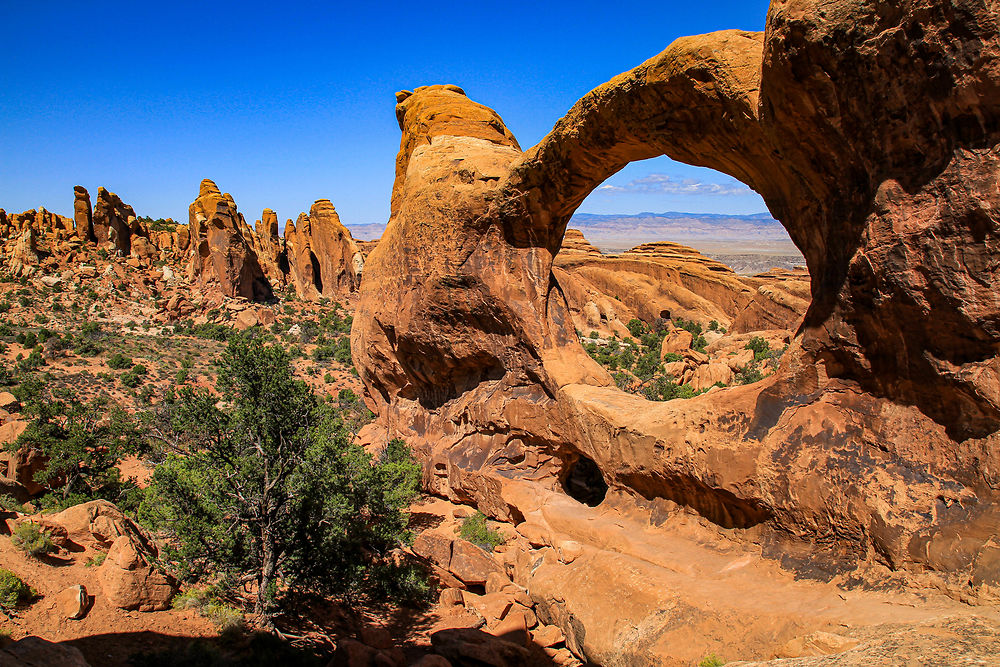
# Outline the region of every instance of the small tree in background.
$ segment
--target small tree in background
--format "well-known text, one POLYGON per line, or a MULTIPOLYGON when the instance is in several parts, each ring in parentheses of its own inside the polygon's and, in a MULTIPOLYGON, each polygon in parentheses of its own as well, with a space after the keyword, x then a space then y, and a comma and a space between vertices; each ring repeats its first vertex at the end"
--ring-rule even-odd
POLYGON ((35 481, 51 488, 56 497, 46 504, 60 507, 95 498, 103 498, 128 506, 127 496, 135 489, 134 485, 122 481, 117 465, 123 458, 139 452, 142 444, 136 419, 120 406, 106 397, 97 397, 86 401, 54 394, 36 377, 28 377, 14 392, 23 405, 23 413, 31 421, 20 437, 6 447, 10 452, 25 448, 45 455, 47 459, 44 470, 35 473, 35 481))
POLYGON ((393 441, 376 460, 354 443, 339 406, 320 405, 306 384, 294 377, 287 352, 276 346, 265 346, 261 340, 241 336, 231 339, 221 361, 215 393, 184 386, 169 409, 170 440, 181 448, 156 468, 140 513, 143 520, 174 535, 174 545, 166 551, 183 576, 214 579, 223 586, 254 583, 258 592, 254 611, 266 625, 277 608, 278 587, 353 597, 375 587, 401 590, 413 577, 394 565, 389 553, 408 537, 406 508, 416 494, 421 470, 402 441, 393 441))

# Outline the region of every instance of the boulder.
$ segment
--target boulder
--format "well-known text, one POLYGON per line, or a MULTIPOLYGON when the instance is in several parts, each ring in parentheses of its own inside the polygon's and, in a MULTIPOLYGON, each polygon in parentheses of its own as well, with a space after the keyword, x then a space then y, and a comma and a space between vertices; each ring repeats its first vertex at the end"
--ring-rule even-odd
POLYGON ((753 350, 743 349, 732 355, 724 358, 725 361, 733 371, 738 371, 743 369, 749 365, 754 360, 755 356, 753 350))
POLYGON ((704 363, 697 368, 691 381, 692 388, 697 391, 701 391, 709 388, 719 382, 726 386, 733 380, 733 371, 729 364, 723 361, 704 363))
POLYGON ((562 631, 558 626, 552 625, 542 625, 531 631, 532 641, 536 644, 543 647, 553 647, 565 642, 565 637, 562 631))
MULTIPOLYGON (((19 408, 19 402, 13 394, 7 391, 0 392, 0 408, 9 412, 17 412, 19 408)), ((9 437, 9 435, 0 435, 0 440, 6 444, 7 440, 3 440, 4 437, 9 437)))
POLYGON ((173 578, 157 569, 155 563, 156 549, 152 542, 132 533, 117 538, 112 544, 104 561, 100 567, 98 575, 104 593, 113 605, 125 610, 154 611, 167 609, 172 598, 179 588, 173 578))
POLYGON ((431 635, 431 641, 434 651, 458 665, 470 664, 486 667, 521 667, 544 664, 525 647, 493 636, 478 630, 466 628, 457 628, 437 631, 431 635))
MULTIPOLYGON (((35 473, 44 470, 48 460, 45 456, 36 450, 25 446, 13 451, 0 448, 0 477, 11 483, 19 485, 27 495, 34 495, 43 491, 45 487, 34 480, 35 473)), ((28 422, 21 420, 12 420, 0 425, 0 446, 7 445, 16 441, 28 426, 28 422)))
POLYGON ((142 529, 110 502, 102 499, 98 499, 75 505, 55 514, 47 516, 47 520, 64 528, 69 539, 81 546, 93 549, 107 549, 119 538, 130 534, 141 533, 142 529))
POLYGON ((415 538, 412 547, 414 553, 446 569, 450 566, 452 558, 452 544, 454 540, 443 534, 431 531, 424 531, 415 538))
POLYGON ((666 335, 663 340, 661 345, 660 356, 662 360, 668 353, 683 354, 690 350, 693 340, 693 335, 688 331, 684 329, 675 329, 666 335))
POLYGON ((56 607, 62 616, 71 620, 75 620, 83 618, 88 610, 89 600, 85 587, 81 585, 77 584, 64 589, 56 595, 55 601, 56 607))
POLYGON ((443 588, 440 593, 438 602, 439 606, 445 609, 448 609, 456 607, 464 607, 464 599, 463 590, 456 588, 443 588))
POLYGON ((494 573, 504 575, 503 569, 492 556, 481 548, 469 542, 460 539, 453 542, 451 560, 448 569, 466 585, 485 585, 489 576, 494 573))
POLYGON ((78 648, 62 643, 56 643, 34 636, 27 636, 0 650, 0 664, 6 667, 91 667, 78 648))

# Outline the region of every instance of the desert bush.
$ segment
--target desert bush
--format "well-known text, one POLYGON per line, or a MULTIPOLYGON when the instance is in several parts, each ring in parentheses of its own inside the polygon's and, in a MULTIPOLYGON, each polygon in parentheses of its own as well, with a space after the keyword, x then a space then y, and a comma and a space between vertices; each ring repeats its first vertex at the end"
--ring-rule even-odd
POLYGON ((462 522, 459 532, 460 537, 486 550, 491 552, 498 546, 504 543, 504 538, 500 533, 488 526, 485 515, 478 511, 476 513, 465 518, 462 522))
POLYGON ((683 399, 692 398, 702 393, 694 390, 689 384, 680 385, 672 381, 665 376, 657 376, 643 388, 642 393, 647 399, 657 401, 667 401, 677 399, 683 399))
POLYGON ((740 384, 749 384, 757 382, 763 379, 764 375, 756 362, 752 362, 742 369, 736 372, 734 376, 734 382, 740 384))
POLYGON ((646 331, 646 325, 640 320, 634 318, 627 323, 626 326, 629 331, 635 339, 640 339, 646 331))
POLYGON ((219 602, 210 602, 201 609, 201 614, 215 625, 220 634, 228 634, 240 631, 245 627, 245 623, 242 611, 232 606, 219 602))
POLYGON ((84 562, 85 567, 99 567, 105 561, 107 554, 105 553, 99 553, 88 559, 85 563, 84 562))
POLYGON ((12 610, 19 605, 28 601, 34 597, 34 591, 26 584, 13 572, 7 569, 0 568, 0 609, 7 611, 12 610))
POLYGON ((770 350, 770 345, 765 339, 759 336, 753 336, 744 347, 744 349, 753 350, 755 361, 760 361, 768 358, 770 350))
POLYGON ((210 589, 196 589, 192 588, 175 595, 171 602, 171 607, 175 609, 193 609, 200 610, 214 599, 214 592, 210 589))
POLYGON ((22 522, 15 527, 11 535, 11 542, 15 547, 29 555, 36 558, 43 556, 53 551, 55 547, 48 532, 41 528, 38 524, 31 522, 22 522))
POLYGON ((78 494, 85 500, 99 497, 118 503, 123 501, 122 493, 128 491, 130 484, 122 481, 116 465, 123 457, 139 452, 141 443, 135 418, 120 406, 104 396, 81 402, 74 392, 49 388, 40 378, 31 376, 25 379, 13 392, 22 405, 22 413, 29 421, 28 426, 16 440, 5 447, 9 452, 25 448, 44 455, 48 459, 44 469, 35 473, 35 480, 52 487, 58 486, 56 495, 63 503, 78 494))
POLYGON ((15 337, 15 341, 26 348, 34 348, 37 344, 37 335, 32 330, 27 332, 19 332, 15 337))
POLYGON ((133 360, 119 351, 114 353, 108 360, 107 364, 111 369, 120 370, 131 369, 133 366, 133 360))
POLYGON ((714 653, 709 655, 704 658, 699 662, 698 667, 721 667, 726 663, 714 654, 714 653))

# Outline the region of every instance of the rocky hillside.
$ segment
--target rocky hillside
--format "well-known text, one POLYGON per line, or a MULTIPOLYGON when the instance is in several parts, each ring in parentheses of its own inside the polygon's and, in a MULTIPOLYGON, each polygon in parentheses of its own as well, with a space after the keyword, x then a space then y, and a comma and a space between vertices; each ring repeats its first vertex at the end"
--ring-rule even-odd
POLYGON ((98 263, 105 273, 133 270, 126 287, 140 291, 150 299, 155 321, 174 321, 195 311, 206 312, 237 299, 259 303, 272 300, 275 292, 292 293, 304 300, 345 299, 357 291, 364 264, 364 253, 341 222, 330 200, 320 199, 294 223, 289 220, 281 237, 275 212, 265 209, 253 228, 249 227, 231 195, 222 193, 213 181, 204 179, 194 202, 190 205, 188 225, 136 216, 135 210, 102 186, 92 207, 89 192, 81 186, 74 187, 74 219, 63 217, 41 208, 11 215, 0 209, 0 238, 5 239, 2 261, 4 268, 16 278, 42 273, 68 282, 95 277, 98 263))

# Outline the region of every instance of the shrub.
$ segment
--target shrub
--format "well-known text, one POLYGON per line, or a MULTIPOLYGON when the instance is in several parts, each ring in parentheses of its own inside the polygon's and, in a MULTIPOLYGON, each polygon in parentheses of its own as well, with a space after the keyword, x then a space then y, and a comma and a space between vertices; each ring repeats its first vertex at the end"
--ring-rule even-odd
POLYGON ((117 352, 108 359, 107 364, 111 369, 120 370, 129 369, 133 367, 133 360, 129 357, 120 352, 117 352))
POLYGON ((84 563, 85 567, 99 567, 103 563, 106 558, 107 554, 105 553, 99 553, 94 556, 90 558, 84 563))
POLYGON ((14 496, 4 493, 0 493, 0 510, 8 512, 13 512, 20 513, 24 511, 24 507, 22 503, 18 502, 14 496))
POLYGON ((755 361, 759 361, 763 360, 769 356, 770 348, 769 344, 764 338, 754 335, 744 347, 744 349, 753 350, 755 361))
POLYGON ((487 525, 485 515, 478 511, 476 513, 464 519, 461 525, 459 532, 460 537, 488 551, 492 551, 499 545, 504 543, 504 538, 496 531, 492 529, 487 525))
POLYGON ((734 382, 743 385, 757 382, 765 378, 762 372, 755 362, 754 362, 739 370, 734 376, 734 382))
POLYGON ((13 545, 33 557, 37 558, 52 552, 55 548, 49 533, 33 522, 23 522, 16 526, 10 538, 13 545))
POLYGON ((30 331, 28 332, 19 332, 15 338, 15 342, 20 344, 27 349, 30 348, 34 348, 38 342, 35 332, 30 331))
POLYGON ((34 593, 30 587, 25 584, 14 572, 0 567, 0 609, 7 610, 12 610, 20 604, 28 601, 34 597, 34 593))
POLYGON ((721 667, 726 663, 714 654, 714 653, 707 656, 700 661, 698 667, 721 667))
POLYGON ((244 628, 244 618, 242 612, 238 609, 220 602, 210 602, 201 609, 202 614, 215 625, 220 634, 228 634, 236 632, 244 628))
POLYGON ((171 607, 174 609, 195 609, 199 610, 208 604, 213 598, 212 592, 208 589, 191 589, 178 593, 171 601, 171 607))
POLYGON ((640 319, 632 319, 627 323, 626 327, 635 339, 640 339, 646 331, 646 326, 640 319))

